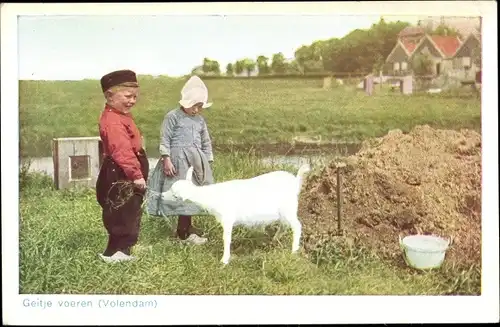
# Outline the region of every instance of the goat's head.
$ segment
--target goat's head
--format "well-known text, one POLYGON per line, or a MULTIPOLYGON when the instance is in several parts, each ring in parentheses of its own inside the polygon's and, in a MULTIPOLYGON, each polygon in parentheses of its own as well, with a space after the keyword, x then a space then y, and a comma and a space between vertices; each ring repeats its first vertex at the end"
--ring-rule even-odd
POLYGON ((186 174, 186 178, 176 181, 171 187, 171 191, 174 197, 184 201, 189 198, 190 194, 191 194, 193 189, 196 187, 192 181, 193 167, 189 167, 189 168, 186 174))

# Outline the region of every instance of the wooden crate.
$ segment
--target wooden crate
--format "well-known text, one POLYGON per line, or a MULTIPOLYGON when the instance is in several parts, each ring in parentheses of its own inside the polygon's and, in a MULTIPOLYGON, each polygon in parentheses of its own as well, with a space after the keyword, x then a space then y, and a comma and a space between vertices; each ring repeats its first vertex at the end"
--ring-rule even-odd
POLYGON ((52 151, 54 167, 54 182, 57 189, 63 189, 76 186, 95 187, 100 166, 102 160, 101 142, 100 137, 74 137, 70 138, 57 138, 53 139, 52 151))
MULTIPOLYGON (((67 138, 57 138, 53 139, 52 150, 54 169, 54 182, 57 189, 63 189, 76 186, 95 187, 100 168, 103 160, 103 146, 100 137, 71 137, 67 138)), ((142 136, 143 147, 145 150, 145 140, 142 136)))

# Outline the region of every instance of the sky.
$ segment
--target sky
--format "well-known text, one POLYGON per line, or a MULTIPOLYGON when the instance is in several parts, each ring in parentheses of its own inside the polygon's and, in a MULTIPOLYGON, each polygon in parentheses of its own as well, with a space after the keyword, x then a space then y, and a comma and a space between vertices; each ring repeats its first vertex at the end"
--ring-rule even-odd
MULTIPOLYGON (((182 16, 176 15, 138 16, 92 16, 20 16, 18 22, 18 39, 19 79, 44 80, 77 80, 85 78, 97 79, 108 72, 117 69, 131 69, 140 74, 179 76, 189 74, 194 67, 202 64, 204 56, 218 61, 224 72, 227 63, 248 57, 255 59, 261 54, 271 58, 274 53, 281 52, 288 58, 293 58, 295 50, 302 45, 309 44, 317 40, 342 37, 355 29, 364 29, 379 21, 380 16, 301 15, 270 15, 182 16)), ((383 16, 386 21, 404 20, 415 24, 418 17, 410 16, 383 16)))

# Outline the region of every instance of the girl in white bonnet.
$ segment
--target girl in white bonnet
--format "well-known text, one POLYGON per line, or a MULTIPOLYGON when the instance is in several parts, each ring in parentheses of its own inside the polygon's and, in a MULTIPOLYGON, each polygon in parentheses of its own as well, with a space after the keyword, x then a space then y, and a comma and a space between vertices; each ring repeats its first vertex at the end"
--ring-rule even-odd
POLYGON ((168 112, 164 118, 161 130, 161 136, 159 149, 161 157, 148 181, 148 195, 147 210, 149 214, 159 216, 178 216, 177 235, 180 239, 195 244, 204 244, 208 239, 201 237, 201 231, 193 227, 191 219, 192 215, 207 215, 205 211, 194 204, 180 201, 161 199, 160 193, 168 191, 174 182, 180 179, 184 179, 187 171, 190 166, 194 167, 193 182, 198 185, 205 185, 214 183, 210 164, 214 161, 211 141, 206 122, 200 114, 203 109, 208 108, 213 104, 208 102, 208 91, 202 80, 198 76, 193 76, 186 83, 181 92, 180 106, 168 112))

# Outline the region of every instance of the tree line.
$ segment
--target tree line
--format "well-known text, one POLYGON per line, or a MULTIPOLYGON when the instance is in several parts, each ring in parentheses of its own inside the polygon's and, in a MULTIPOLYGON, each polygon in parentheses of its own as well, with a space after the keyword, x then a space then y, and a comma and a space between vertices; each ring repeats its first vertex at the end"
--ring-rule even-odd
MULTIPOLYGON (((386 22, 382 17, 378 23, 373 24, 369 29, 357 29, 342 37, 316 41, 309 45, 304 45, 297 49, 292 60, 287 60, 281 52, 274 54, 271 58, 261 55, 256 58, 244 58, 228 64, 224 69, 224 74, 230 76, 239 75, 273 75, 290 74, 297 75, 331 73, 362 73, 377 72, 383 69, 386 59, 396 44, 399 32, 411 24, 402 21, 386 22)), ((220 65, 215 59, 204 58, 203 64, 192 71, 207 75, 223 75, 220 65)), ((441 23, 436 29, 426 31, 436 35, 459 35, 457 31, 441 23)))

